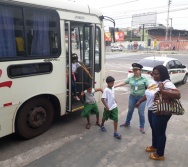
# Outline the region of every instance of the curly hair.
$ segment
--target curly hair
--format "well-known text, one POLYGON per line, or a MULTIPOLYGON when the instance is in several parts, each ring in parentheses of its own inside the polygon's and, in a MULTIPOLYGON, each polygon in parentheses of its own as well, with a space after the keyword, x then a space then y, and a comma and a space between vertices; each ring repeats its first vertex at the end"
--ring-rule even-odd
POLYGON ((170 77, 168 71, 166 67, 162 65, 157 65, 159 66, 155 66, 153 69, 153 71, 156 70, 158 70, 160 74, 160 80, 163 81, 168 80, 166 79, 170 80, 170 77))

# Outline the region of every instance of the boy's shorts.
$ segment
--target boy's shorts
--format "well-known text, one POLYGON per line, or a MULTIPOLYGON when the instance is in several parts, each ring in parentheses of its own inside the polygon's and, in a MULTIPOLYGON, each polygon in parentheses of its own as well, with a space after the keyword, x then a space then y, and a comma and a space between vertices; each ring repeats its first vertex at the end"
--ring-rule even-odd
POLYGON ((99 111, 98 107, 96 103, 92 104, 85 103, 84 105, 84 109, 81 114, 81 116, 86 117, 87 117, 91 114, 96 114, 98 116, 99 115, 99 111))
POLYGON ((117 107, 112 110, 108 111, 107 112, 106 108, 104 108, 103 117, 104 120, 108 120, 108 118, 109 118, 115 122, 118 122, 118 108, 117 107))

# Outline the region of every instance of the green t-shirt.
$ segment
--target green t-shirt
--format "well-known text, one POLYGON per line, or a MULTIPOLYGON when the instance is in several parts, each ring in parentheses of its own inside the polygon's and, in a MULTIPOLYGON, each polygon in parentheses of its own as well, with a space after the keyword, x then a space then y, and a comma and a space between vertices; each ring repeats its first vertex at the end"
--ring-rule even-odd
POLYGON ((130 85, 131 90, 129 91, 131 91, 130 94, 138 96, 144 96, 146 88, 147 88, 149 84, 147 79, 145 77, 141 76, 140 77, 136 79, 135 76, 132 76, 128 78, 125 80, 125 83, 130 85))

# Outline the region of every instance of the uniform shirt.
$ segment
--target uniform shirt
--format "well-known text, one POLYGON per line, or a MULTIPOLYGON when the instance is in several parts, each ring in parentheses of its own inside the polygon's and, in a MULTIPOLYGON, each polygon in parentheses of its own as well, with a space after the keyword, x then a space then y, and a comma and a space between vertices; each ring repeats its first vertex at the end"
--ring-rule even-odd
MULTIPOLYGON (((159 91, 158 84, 160 82, 153 81, 148 87, 146 91, 145 90, 146 99, 147 97, 146 105, 150 111, 152 109, 152 105, 154 100, 154 96, 157 91, 159 91)), ((166 80, 162 83, 164 83, 164 89, 168 90, 169 89, 176 89, 175 85, 169 80, 166 80)))
POLYGON ((109 110, 112 110, 117 107, 117 103, 115 101, 115 93, 114 88, 113 86, 110 90, 110 88, 105 88, 103 92, 102 97, 106 103, 109 108, 109 110))
POLYGON ((95 90, 96 89, 92 88, 92 92, 91 93, 86 90, 84 91, 85 95, 85 102, 89 104, 94 104, 95 103, 94 92, 95 94, 95 90))
POLYGON ((125 81, 126 84, 130 84, 130 90, 131 88, 130 93, 130 94, 138 96, 144 96, 146 88, 146 86, 147 88, 149 84, 147 79, 145 77, 141 76, 140 77, 136 79, 135 76, 130 76, 132 77, 127 78, 125 81))
POLYGON ((77 68, 81 66, 80 63, 76 62, 74 63, 72 63, 72 72, 75 73, 77 69, 77 68))

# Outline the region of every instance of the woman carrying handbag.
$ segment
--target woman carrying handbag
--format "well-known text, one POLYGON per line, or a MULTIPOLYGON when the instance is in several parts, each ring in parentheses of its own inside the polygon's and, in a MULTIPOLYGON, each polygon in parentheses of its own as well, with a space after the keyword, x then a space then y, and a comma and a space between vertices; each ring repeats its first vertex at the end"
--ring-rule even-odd
POLYGON ((152 132, 152 144, 151 146, 147 146, 145 150, 147 152, 151 152, 150 156, 150 159, 157 160, 163 160, 165 159, 164 154, 166 142, 166 132, 167 124, 172 115, 173 114, 162 115, 158 115, 153 113, 153 108, 155 93, 159 91, 162 95, 163 99, 168 100, 176 99, 180 99, 180 92, 170 80, 169 74, 167 69, 164 65, 159 65, 153 68, 153 70, 152 75, 154 79, 154 82, 149 85, 145 93, 145 96, 136 103, 135 107, 137 107, 143 102, 147 99, 146 104, 148 108, 148 118, 149 122, 152 132))

